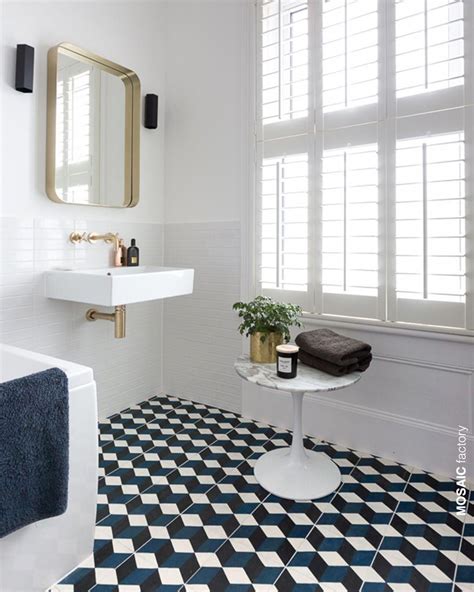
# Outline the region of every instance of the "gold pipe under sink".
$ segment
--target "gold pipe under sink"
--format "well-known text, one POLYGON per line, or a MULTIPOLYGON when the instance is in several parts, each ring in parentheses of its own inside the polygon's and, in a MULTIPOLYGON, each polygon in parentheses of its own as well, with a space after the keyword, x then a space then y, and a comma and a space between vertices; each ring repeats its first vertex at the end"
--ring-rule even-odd
POLYGON ((89 309, 86 313, 86 318, 88 321, 105 320, 114 322, 115 328, 114 334, 116 338, 124 338, 126 335, 126 305, 119 305, 115 307, 115 313, 107 313, 98 311, 95 309, 89 309))

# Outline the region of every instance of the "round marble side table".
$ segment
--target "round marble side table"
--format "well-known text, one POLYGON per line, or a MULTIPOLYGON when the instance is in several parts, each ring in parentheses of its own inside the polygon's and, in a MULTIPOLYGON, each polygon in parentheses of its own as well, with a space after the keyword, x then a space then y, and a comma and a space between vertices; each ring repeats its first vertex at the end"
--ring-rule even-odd
POLYGON ((235 363, 235 371, 244 379, 263 387, 290 392, 293 399, 293 433, 291 447, 281 447, 266 453, 259 458, 255 466, 255 476, 260 485, 269 492, 283 498, 294 500, 310 500, 323 497, 336 490, 341 481, 341 474, 337 465, 324 454, 308 450, 304 447, 302 429, 302 405, 304 393, 325 392, 344 388, 353 384, 360 379, 360 373, 356 372, 340 377, 336 377, 299 363, 297 377, 293 379, 284 379, 277 377, 275 364, 260 364, 251 362, 249 356, 240 356, 235 363))

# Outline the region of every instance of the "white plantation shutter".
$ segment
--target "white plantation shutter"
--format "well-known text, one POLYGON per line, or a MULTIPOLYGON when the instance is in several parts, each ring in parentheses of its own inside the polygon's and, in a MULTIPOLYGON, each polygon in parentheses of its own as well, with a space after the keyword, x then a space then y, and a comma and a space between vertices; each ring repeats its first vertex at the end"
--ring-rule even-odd
POLYGON ((462 85, 464 81, 463 1, 455 0, 407 0, 396 2, 396 78, 397 98, 462 85))
POLYGON ((378 25, 377 0, 333 0, 323 2, 322 29, 322 65, 323 79, 322 104, 324 112, 335 111, 344 108, 376 103, 378 91, 378 25))
POLYGON ((462 132, 398 141, 396 157, 396 288, 400 316, 413 322, 425 315, 416 302, 402 303, 406 300, 431 303, 428 312, 436 315, 443 324, 463 325, 463 306, 466 294, 465 262, 466 248, 465 225, 465 201, 464 138, 462 132))
POLYGON ((347 148, 324 151, 322 162, 322 182, 321 186, 322 212, 322 274, 323 308, 326 313, 341 314, 350 306, 357 306, 362 312, 364 305, 375 306, 374 298, 378 296, 378 159, 377 145, 362 145, 347 148))
POLYGON ((474 117, 473 112, 473 5, 455 0, 310 0, 306 3, 284 0, 261 3, 259 19, 259 95, 257 146, 259 161, 257 212, 257 276, 260 292, 304 305, 305 311, 330 318, 369 319, 382 322, 443 327, 453 330, 474 329, 473 290, 472 194, 474 117), (291 35, 299 35, 305 42, 291 46, 291 35), (289 100, 292 95, 302 100, 297 107, 289 100), (292 28, 294 22, 304 23, 300 29, 292 28), (298 61, 289 58, 300 51, 298 61))
POLYGON ((266 123, 288 120, 307 116, 308 110, 308 9, 306 1, 296 0, 270 0, 262 4, 261 57, 262 87, 262 98, 261 102, 262 120, 266 123))
MULTIPOLYGON (((276 295, 278 291, 307 293, 308 287, 308 154, 297 154, 274 158, 264 158, 262 169, 261 215, 260 222, 261 233, 260 274, 263 289, 273 291, 276 295)), ((292 295, 299 300, 298 295, 292 295)))

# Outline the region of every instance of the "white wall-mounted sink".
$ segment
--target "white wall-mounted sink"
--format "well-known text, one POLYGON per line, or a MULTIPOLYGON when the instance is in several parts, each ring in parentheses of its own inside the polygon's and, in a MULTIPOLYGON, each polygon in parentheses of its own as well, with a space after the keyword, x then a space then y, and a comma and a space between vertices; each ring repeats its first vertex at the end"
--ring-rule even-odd
POLYGON ((182 295, 191 294, 193 289, 194 270, 151 266, 134 267, 68 270, 53 270, 45 272, 45 295, 50 298, 106 306, 114 306, 165 298, 182 295))

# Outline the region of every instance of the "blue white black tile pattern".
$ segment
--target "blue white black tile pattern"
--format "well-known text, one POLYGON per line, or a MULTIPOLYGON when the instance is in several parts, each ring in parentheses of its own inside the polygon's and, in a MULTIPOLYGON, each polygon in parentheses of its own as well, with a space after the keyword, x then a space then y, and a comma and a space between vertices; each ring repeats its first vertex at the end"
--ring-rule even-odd
POLYGON ((57 592, 280 592, 464 592, 473 590, 474 498, 465 517, 456 515, 454 482, 397 463, 310 438, 305 441, 306 447, 328 454, 340 468, 344 478, 337 492, 314 502, 293 502, 269 494, 257 484, 253 474, 255 461, 262 453, 290 443, 291 437, 287 431, 261 424, 223 411, 173 397, 156 397, 100 423, 100 472, 96 535, 94 554, 50 590, 57 592))

